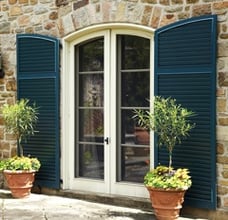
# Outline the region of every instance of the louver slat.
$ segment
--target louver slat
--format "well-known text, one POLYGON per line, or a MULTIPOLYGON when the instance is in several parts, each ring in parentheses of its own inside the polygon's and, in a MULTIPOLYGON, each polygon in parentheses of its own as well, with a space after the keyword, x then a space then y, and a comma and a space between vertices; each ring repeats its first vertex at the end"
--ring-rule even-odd
POLYGON ((45 73, 56 72, 57 70, 55 59, 53 59, 53 55, 55 55, 55 43, 52 41, 47 39, 45 42, 42 38, 37 37, 32 39, 28 41, 28 40, 27 36, 26 38, 18 38, 18 43, 19 45, 23 45, 23 50, 18 49, 18 59, 19 67, 18 71, 21 73, 40 73, 44 74, 45 73))
POLYGON ((185 70, 185 71, 189 72, 197 68, 197 71, 203 70, 205 71, 213 65, 212 58, 209 53, 205 53, 205 51, 209 51, 211 47, 212 42, 211 35, 212 26, 210 22, 206 19, 200 21, 200 24, 193 22, 186 23, 183 31, 183 25, 176 25, 173 29, 169 28, 169 31, 160 32, 156 47, 159 48, 157 60, 157 69, 160 73, 171 72, 173 68, 177 72, 185 70))
POLYGON ((59 157, 60 152, 59 147, 59 71, 58 73, 59 65, 59 54, 58 41, 55 39, 38 35, 17 35, 17 42, 18 80, 18 98, 29 98, 32 104, 34 101, 39 108, 39 120, 36 129, 38 132, 25 143, 23 143, 24 149, 24 154, 30 154, 39 158, 41 162, 41 168, 36 177, 36 184, 42 186, 53 188, 59 188, 60 184, 59 157))
MULTIPOLYGON (((197 125, 191 132, 190 137, 183 142, 181 146, 176 146, 173 153, 173 162, 175 167, 186 167, 190 169, 193 182, 193 185, 186 195, 185 204, 203 208, 216 208, 216 152, 215 115, 216 73, 215 63, 216 57, 216 16, 206 16, 187 20, 159 29, 155 34, 155 94, 167 97, 171 96, 184 106, 194 111, 197 115, 191 119, 197 125)), ((165 149, 156 149, 158 157, 156 162, 167 165, 168 157, 165 149)))

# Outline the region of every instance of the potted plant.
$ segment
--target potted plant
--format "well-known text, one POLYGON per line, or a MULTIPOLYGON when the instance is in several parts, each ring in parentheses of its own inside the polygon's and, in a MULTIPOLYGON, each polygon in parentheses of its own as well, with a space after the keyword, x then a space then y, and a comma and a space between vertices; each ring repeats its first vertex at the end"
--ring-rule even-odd
POLYGON ((154 131, 157 136, 158 144, 161 147, 166 147, 169 157, 168 166, 160 165, 153 169, 147 172, 144 178, 144 183, 150 193, 150 197, 155 214, 158 220, 168 220, 177 219, 184 200, 184 195, 186 191, 192 184, 188 169, 184 168, 174 169, 172 166, 172 158, 173 150, 176 144, 181 144, 182 140, 188 136, 190 131, 194 126, 194 124, 190 122, 190 118, 195 114, 193 112, 176 103, 175 99, 156 96, 153 103, 153 111, 135 110, 134 118, 136 119, 139 126, 145 129, 154 131))
POLYGON ((22 99, 11 105, 5 104, 2 108, 2 113, 5 124, 5 130, 10 133, 14 135, 17 142, 17 156, 0 161, 0 168, 3 172, 8 186, 14 198, 20 198, 28 196, 30 194, 34 179, 35 174, 39 169, 41 165, 39 159, 28 156, 24 156, 23 152, 23 148, 21 144, 22 141, 26 141, 29 136, 34 135, 35 131, 35 126, 38 119, 38 114, 36 105, 30 106, 28 99, 22 99))

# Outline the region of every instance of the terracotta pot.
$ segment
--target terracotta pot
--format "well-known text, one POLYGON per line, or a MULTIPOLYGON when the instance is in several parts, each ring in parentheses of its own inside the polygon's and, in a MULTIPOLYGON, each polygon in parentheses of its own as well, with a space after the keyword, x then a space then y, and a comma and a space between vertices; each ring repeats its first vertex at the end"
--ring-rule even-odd
POLYGON ((23 198, 29 196, 31 192, 31 189, 33 185, 35 173, 35 171, 16 171, 4 170, 4 176, 6 180, 8 186, 11 191, 12 196, 15 198, 23 198))
POLYGON ((158 220, 174 220, 178 219, 180 211, 181 207, 182 209, 182 204, 184 200, 184 197, 186 190, 166 190, 147 187, 148 190, 150 194, 150 198, 154 212, 155 215, 158 220))

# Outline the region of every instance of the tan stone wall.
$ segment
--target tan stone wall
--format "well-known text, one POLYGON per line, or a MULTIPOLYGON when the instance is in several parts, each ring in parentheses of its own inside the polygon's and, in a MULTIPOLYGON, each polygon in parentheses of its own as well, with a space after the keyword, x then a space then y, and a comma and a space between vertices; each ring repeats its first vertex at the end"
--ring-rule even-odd
MULTIPOLYGON (((0 0, 0 51, 3 57, 3 62, 5 77, 0 80, 0 106, 6 102, 14 102, 16 91, 16 55, 15 51, 16 47, 16 33, 36 33, 53 36, 61 38, 82 28, 96 24, 112 22, 126 22, 144 25, 155 29, 179 20, 201 15, 214 14, 218 14, 218 36, 217 83, 217 165, 218 187, 218 210, 228 211, 228 104, 227 100, 228 92, 228 0, 128 0, 45 0, 0 0)), ((4 133, 2 119, 0 116, 0 156, 7 157, 15 153, 15 142, 11 136, 4 133)))

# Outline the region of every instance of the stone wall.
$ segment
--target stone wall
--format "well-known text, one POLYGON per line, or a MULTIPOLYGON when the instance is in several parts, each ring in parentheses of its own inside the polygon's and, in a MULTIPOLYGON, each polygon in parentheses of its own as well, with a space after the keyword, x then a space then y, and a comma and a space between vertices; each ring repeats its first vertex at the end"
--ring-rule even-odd
MULTIPOLYGON (((16 87, 16 33, 36 33, 53 36, 60 38, 88 26, 102 23, 115 22, 125 22, 139 24, 156 29, 179 20, 207 14, 218 14, 218 35, 217 76, 217 165, 218 199, 218 210, 228 211, 228 103, 227 99, 228 93, 228 0, 218 0, 55 0, 0 0, 0 51, 3 57, 3 64, 5 75, 4 79, 0 79, 0 106, 5 103, 11 103, 15 101, 16 87)), ((4 133, 4 128, 2 119, 0 116, 0 157, 8 157, 15 153, 15 141, 13 137, 4 133)))

